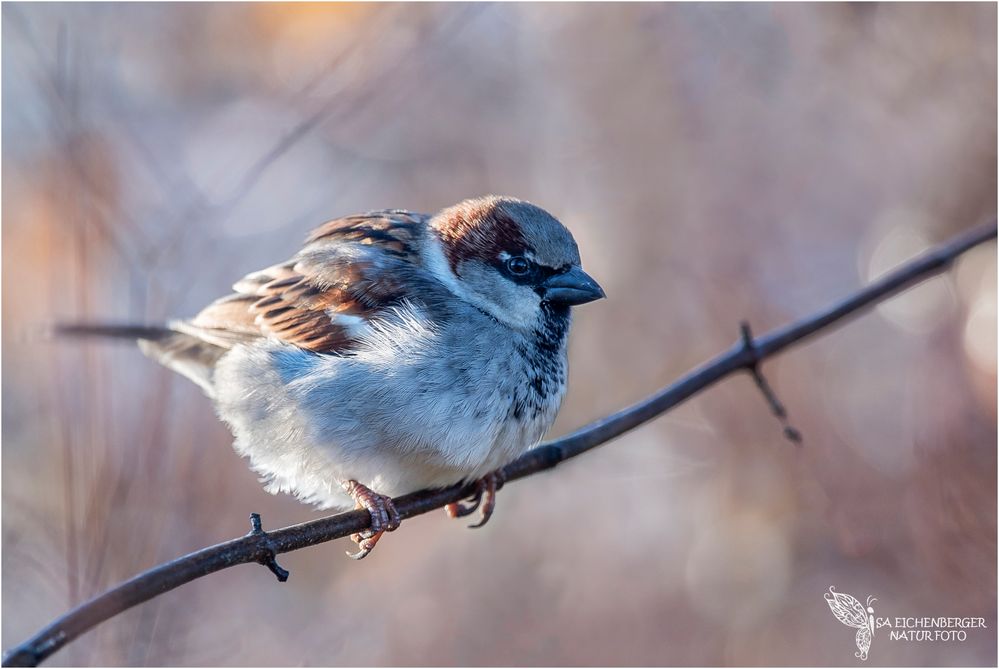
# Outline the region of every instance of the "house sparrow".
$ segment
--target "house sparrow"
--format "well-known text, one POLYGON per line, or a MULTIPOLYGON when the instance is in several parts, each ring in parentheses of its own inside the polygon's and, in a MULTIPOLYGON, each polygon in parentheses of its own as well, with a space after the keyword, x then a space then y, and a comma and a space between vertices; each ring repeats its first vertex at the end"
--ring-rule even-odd
POLYGON ((234 285, 234 293, 213 302, 192 319, 171 322, 166 328, 122 328, 111 326, 69 326, 63 331, 136 337, 145 354, 195 382, 213 399, 218 414, 235 435, 234 447, 263 478, 268 492, 289 492, 320 509, 365 507, 371 515, 371 529, 353 537, 360 550, 350 557, 364 558, 384 533, 400 525, 391 498, 418 490, 478 480, 478 492, 472 505, 447 505, 449 516, 463 516, 480 507, 484 525, 493 509, 499 469, 538 443, 554 421, 566 388, 570 307, 605 297, 601 287, 581 269, 578 248, 570 232, 544 209, 517 199, 492 196, 464 201, 432 216, 388 209, 329 221, 314 231, 300 252, 288 261, 248 275, 234 285))

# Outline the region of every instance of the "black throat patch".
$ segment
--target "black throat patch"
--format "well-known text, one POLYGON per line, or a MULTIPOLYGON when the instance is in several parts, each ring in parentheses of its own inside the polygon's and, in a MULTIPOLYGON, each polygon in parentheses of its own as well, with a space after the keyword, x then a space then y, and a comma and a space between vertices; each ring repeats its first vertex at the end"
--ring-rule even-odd
POLYGON ((556 401, 566 384, 566 363, 564 349, 571 319, 569 306, 541 302, 542 318, 532 337, 516 347, 526 364, 528 384, 516 393, 510 414, 517 420, 537 418, 542 411, 553 409, 552 402, 556 401))

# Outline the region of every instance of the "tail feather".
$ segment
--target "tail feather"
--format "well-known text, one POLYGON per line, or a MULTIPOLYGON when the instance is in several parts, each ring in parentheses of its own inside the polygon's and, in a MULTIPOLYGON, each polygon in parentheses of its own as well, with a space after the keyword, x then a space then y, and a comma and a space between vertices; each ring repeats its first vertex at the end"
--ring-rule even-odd
POLYGON ((175 331, 165 326, 153 326, 129 324, 104 324, 75 323, 71 324, 57 324, 52 329, 52 333, 56 336, 79 337, 97 337, 123 339, 143 339, 155 341, 173 335, 175 331))
POLYGON ((166 326, 152 326, 128 324, 59 324, 51 330, 57 336, 80 337, 96 337, 137 340, 140 349, 145 355, 196 383, 210 396, 214 396, 213 375, 217 360, 228 350, 187 333, 178 331, 166 326))

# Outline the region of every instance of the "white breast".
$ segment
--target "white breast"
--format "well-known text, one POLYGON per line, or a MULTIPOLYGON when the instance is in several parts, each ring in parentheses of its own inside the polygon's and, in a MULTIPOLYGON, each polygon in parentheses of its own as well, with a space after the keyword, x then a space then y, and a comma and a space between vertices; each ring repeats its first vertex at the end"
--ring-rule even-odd
POLYGON ((550 366, 559 372, 545 384, 543 397, 523 354, 524 343, 473 308, 461 323, 443 328, 431 324, 419 311, 407 307, 370 330, 359 350, 351 356, 317 355, 270 339, 234 348, 219 361, 215 374, 217 412, 235 432, 235 447, 265 479, 269 492, 289 492, 322 508, 349 508, 354 502, 340 490, 340 481, 354 479, 381 493, 395 496, 428 487, 438 487, 476 478, 500 467, 538 443, 553 421, 565 391, 565 347, 550 366))

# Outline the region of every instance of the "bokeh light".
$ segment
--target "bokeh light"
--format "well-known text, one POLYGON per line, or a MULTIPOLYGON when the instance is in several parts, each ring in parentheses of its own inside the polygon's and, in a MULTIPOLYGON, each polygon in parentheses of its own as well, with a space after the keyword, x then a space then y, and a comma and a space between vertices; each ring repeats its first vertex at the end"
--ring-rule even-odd
MULTIPOLYGON (((311 228, 332 217, 392 206, 427 212, 488 192, 518 196, 550 209, 574 231, 586 269, 606 288, 609 299, 580 309, 573 320, 569 392, 552 435, 567 432, 636 401, 733 344, 744 318, 758 334, 822 308, 922 251, 996 213, 996 5, 983 3, 641 3, 185 4, 3 3, 3 646, 19 642, 66 609, 153 565, 245 532, 250 511, 275 528, 319 516, 291 498, 265 494, 197 387, 146 360, 133 346, 41 340, 39 326, 60 321, 155 322, 192 315, 243 275, 288 258, 311 228)), ((360 564, 345 559, 343 541, 281 556, 292 577, 283 585, 256 565, 226 570, 157 598, 81 637, 51 659, 54 665, 842 665, 854 662, 852 631, 835 621, 821 596, 828 588, 875 597, 885 614, 984 616, 991 624, 959 644, 908 645, 877 637, 869 663, 880 665, 996 665, 996 246, 991 243, 965 256, 948 272, 762 365, 805 443, 792 446, 749 377, 732 377, 643 428, 551 471, 503 488, 490 526, 473 532, 437 513, 407 521, 360 564)))

